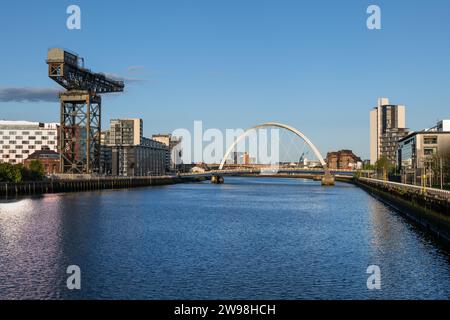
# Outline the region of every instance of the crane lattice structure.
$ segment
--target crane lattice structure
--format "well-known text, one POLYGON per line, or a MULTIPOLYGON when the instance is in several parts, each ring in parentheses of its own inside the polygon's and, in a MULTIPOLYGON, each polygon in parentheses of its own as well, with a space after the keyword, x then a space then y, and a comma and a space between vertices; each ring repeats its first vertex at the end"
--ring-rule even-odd
POLYGON ((61 107, 60 112, 59 149, 61 157, 61 173, 68 173, 89 174, 98 172, 100 167, 101 137, 101 94, 105 93, 124 92, 124 83, 109 78, 101 73, 95 73, 84 67, 84 59, 75 54, 59 48, 49 49, 47 61, 49 77, 67 90, 59 95, 61 107))

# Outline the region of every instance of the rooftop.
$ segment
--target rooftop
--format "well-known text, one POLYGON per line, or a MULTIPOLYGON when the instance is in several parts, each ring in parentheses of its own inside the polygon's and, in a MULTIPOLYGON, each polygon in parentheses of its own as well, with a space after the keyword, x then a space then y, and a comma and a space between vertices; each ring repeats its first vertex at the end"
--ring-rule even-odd
POLYGON ((37 151, 36 151, 29 156, 28 159, 39 159, 48 158, 55 159, 59 159, 60 155, 56 152, 51 150, 39 150, 37 151))
POLYGON ((50 127, 57 126, 60 124, 58 123, 46 123, 38 122, 24 121, 18 120, 20 121, 8 120, 0 120, 0 126, 33 126, 40 127, 38 126, 50 127))

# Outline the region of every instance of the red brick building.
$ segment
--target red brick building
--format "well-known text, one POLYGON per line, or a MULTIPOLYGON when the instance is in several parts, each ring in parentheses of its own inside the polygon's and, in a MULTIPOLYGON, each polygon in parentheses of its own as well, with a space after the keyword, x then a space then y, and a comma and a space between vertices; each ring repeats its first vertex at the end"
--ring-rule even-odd
POLYGON ((335 152, 330 152, 327 154, 326 161, 328 165, 329 169, 349 169, 349 170, 358 168, 359 163, 363 163, 362 162, 361 158, 357 156, 350 150, 342 150, 335 152))
POLYGON ((57 152, 47 149, 43 149, 45 150, 40 150, 35 152, 28 157, 24 162, 25 167, 29 168, 32 161, 37 160, 41 162, 44 168, 45 175, 52 174, 56 174, 60 173, 60 156, 57 152))

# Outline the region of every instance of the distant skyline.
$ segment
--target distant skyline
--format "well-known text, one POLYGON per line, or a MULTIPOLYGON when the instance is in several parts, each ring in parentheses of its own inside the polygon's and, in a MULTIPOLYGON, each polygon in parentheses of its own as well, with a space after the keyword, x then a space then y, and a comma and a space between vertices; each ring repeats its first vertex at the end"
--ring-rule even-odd
POLYGON ((365 1, 361 0, 339 1, 206 1, 132 1, 126 2, 49 0, 41 2, 18 1, 1 3, 0 30, 2 38, 0 69, 0 119, 51 122, 59 122, 58 86, 47 77, 46 53, 50 47, 62 47, 76 52, 85 59, 86 67, 126 81, 126 90, 124 94, 103 95, 103 125, 106 129, 111 118, 138 117, 144 119, 144 134, 150 137, 155 133, 169 133, 178 128, 192 129, 195 120, 202 120, 205 128, 247 128, 259 123, 274 121, 289 124, 304 132, 325 156, 328 151, 351 149, 363 159, 369 159, 369 113, 380 97, 388 97, 392 104, 406 105, 406 126, 414 131, 434 126, 438 120, 450 118, 450 41, 450 0, 420 1, 365 1), (66 29, 66 8, 73 3, 81 7, 82 14, 82 30, 66 29), (382 30, 367 30, 367 7, 372 4, 380 6, 382 14, 382 30))

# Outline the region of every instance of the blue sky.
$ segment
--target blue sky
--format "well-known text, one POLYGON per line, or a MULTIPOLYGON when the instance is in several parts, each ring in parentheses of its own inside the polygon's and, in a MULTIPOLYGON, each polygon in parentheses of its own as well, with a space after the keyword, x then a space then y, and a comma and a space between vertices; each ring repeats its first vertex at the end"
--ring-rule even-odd
MULTIPOLYGON (((407 108, 407 126, 415 130, 433 126, 437 120, 450 117, 450 0, 417 1, 364 1, 360 0, 330 1, 199 0, 193 1, 17 1, 0 4, 0 30, 2 46, 0 64, 0 88, 56 88, 57 84, 48 79, 45 61, 48 48, 61 47, 73 50, 85 58, 86 66, 95 71, 117 74, 135 81, 128 81, 125 94, 103 98, 103 118, 105 127, 111 118, 140 117, 144 119, 145 134, 173 131, 178 128, 192 128, 194 120, 202 120, 205 128, 246 128, 262 122, 275 121, 289 124, 303 131, 318 147, 324 155, 327 151, 348 148, 366 159, 369 153, 369 111, 376 103, 377 97, 389 97, 392 103, 405 104, 407 108), (82 29, 71 31, 66 28, 66 7, 71 4, 80 5, 82 12, 82 29), (371 4, 380 5, 382 12, 382 30, 367 30, 366 25, 366 9, 371 4)), ((0 118, 15 120, 59 121, 59 107, 55 102, 8 102, 0 102, 0 118)))

